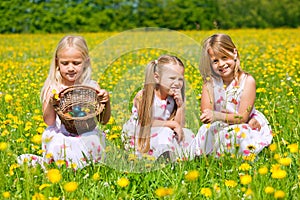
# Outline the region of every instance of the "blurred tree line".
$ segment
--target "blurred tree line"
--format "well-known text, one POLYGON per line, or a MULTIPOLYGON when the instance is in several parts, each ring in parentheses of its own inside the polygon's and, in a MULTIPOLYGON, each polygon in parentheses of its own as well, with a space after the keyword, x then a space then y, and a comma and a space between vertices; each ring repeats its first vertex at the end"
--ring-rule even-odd
POLYGON ((184 0, 186 1, 178 0, 63 0, 2 0, 0 3, 0 13, 2 17, 0 21, 0 33, 35 33, 78 32, 119 31, 140 27, 157 27, 166 28, 174 30, 202 30, 215 29, 254 28, 299 27, 300 23, 300 0, 184 0))

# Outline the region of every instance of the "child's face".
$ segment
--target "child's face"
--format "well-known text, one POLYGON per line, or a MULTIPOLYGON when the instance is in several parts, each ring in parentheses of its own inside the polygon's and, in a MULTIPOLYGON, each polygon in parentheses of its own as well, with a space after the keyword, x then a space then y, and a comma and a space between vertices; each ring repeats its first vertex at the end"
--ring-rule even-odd
POLYGON ((84 61, 80 52, 76 49, 72 47, 64 49, 58 54, 58 59, 57 61, 59 68, 60 73, 63 79, 63 84, 68 85, 74 85, 76 80, 78 80, 81 75, 82 75, 83 71, 83 63, 84 61))
POLYGON ((218 53, 216 54, 210 49, 209 48, 208 52, 210 56, 211 62, 212 67, 215 73, 219 75, 223 78, 232 77, 234 74, 234 70, 236 63, 233 58, 235 54, 228 52, 229 55, 233 54, 231 55, 233 56, 229 56, 222 53, 218 53))
POLYGON ((165 93, 167 95, 173 96, 176 91, 179 92, 183 86, 184 80, 184 68, 176 64, 168 64, 170 65, 166 65, 162 68, 162 72, 160 76, 159 77, 159 83, 161 87, 161 91, 165 93))

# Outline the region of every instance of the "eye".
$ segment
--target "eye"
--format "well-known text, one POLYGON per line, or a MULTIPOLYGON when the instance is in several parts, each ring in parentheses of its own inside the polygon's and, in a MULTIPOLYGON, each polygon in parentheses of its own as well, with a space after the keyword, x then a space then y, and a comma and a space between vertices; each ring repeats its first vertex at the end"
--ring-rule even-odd
POLYGON ((68 62, 66 61, 61 61, 60 64, 63 65, 68 65, 68 62))
POLYGON ((215 59, 212 61, 214 65, 215 64, 219 62, 217 61, 219 60, 215 59))
POLYGON ((73 64, 74 65, 79 65, 83 62, 78 61, 74 61, 73 64))

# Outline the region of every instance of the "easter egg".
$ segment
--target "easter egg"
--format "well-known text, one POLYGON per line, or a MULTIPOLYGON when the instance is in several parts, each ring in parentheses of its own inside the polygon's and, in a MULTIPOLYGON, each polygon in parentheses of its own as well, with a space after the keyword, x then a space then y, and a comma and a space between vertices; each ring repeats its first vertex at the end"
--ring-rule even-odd
POLYGON ((68 117, 72 117, 71 113, 65 113, 64 115, 68 117))
POLYGON ((86 116, 86 113, 82 111, 81 111, 75 116, 79 117, 83 117, 86 116))
POLYGON ((76 114, 80 113, 81 111, 81 107, 79 106, 74 106, 72 111, 76 114))
POLYGON ((73 117, 75 115, 74 112, 70 111, 68 114, 73 117))

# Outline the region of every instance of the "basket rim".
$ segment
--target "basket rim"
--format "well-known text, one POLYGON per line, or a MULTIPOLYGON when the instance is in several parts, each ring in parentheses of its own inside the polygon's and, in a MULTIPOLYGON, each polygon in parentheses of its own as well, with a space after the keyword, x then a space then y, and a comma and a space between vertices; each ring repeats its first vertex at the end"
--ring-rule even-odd
POLYGON ((95 89, 96 88, 86 85, 73 85, 71 86, 67 86, 69 87, 65 88, 59 92, 59 97, 61 97, 61 95, 73 90, 76 89, 80 88, 85 89, 89 89, 95 91, 98 95, 99 91, 95 89))

